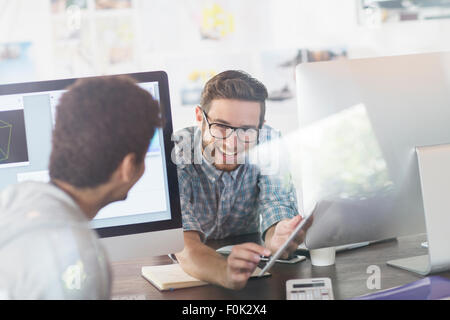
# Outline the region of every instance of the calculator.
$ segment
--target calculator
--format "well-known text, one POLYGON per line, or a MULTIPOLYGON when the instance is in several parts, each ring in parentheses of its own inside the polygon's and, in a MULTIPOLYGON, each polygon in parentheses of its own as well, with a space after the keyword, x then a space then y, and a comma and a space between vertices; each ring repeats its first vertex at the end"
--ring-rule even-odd
POLYGON ((334 300, 331 279, 329 278, 311 278, 307 279, 294 279, 286 281, 286 300, 334 300))

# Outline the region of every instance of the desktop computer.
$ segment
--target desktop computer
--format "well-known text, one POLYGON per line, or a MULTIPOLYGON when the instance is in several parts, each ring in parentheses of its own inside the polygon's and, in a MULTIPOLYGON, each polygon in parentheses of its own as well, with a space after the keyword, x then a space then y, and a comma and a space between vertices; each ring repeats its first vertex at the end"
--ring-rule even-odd
POLYGON ((283 143, 288 150, 293 177, 297 187, 301 189, 302 206, 306 209, 317 203, 313 224, 306 234, 305 243, 307 248, 314 249, 368 241, 372 241, 427 232, 429 249, 429 255, 407 261, 393 261, 388 264, 425 274, 450 268, 450 252, 446 247, 450 239, 447 231, 450 226, 450 132, 450 53, 431 53, 364 59, 346 60, 301 64, 296 68, 299 131, 285 137, 283 143))
MULTIPOLYGON (((165 124, 163 128, 157 129, 146 154, 146 170, 142 177, 130 191, 126 200, 112 203, 102 209, 90 224, 97 232, 108 253, 110 260, 114 261, 180 252, 184 245, 176 165, 171 160, 171 152, 173 148, 171 113, 167 73, 160 71, 128 74, 143 88, 149 91, 152 96, 159 101, 162 107, 165 124)), ((0 190, 8 185, 28 180, 49 181, 48 166, 51 149, 51 135, 59 99, 67 87, 78 79, 64 79, 51 81, 0 85, 0 190)))

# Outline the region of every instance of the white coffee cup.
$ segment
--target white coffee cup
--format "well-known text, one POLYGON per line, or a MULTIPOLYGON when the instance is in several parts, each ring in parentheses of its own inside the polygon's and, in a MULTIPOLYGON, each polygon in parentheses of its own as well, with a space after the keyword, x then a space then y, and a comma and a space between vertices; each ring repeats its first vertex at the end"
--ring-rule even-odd
POLYGON ((312 265, 317 266, 329 266, 334 264, 335 262, 335 247, 327 247, 329 248, 313 249, 309 250, 312 265))

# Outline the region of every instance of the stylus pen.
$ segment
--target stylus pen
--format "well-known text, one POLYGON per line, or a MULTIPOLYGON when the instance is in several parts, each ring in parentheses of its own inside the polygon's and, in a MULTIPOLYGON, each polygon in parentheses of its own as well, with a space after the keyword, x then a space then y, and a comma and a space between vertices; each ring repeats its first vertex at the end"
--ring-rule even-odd
POLYGON ((178 264, 178 261, 175 255, 175 254, 170 253, 169 255, 168 253, 169 258, 171 259, 173 263, 178 264))

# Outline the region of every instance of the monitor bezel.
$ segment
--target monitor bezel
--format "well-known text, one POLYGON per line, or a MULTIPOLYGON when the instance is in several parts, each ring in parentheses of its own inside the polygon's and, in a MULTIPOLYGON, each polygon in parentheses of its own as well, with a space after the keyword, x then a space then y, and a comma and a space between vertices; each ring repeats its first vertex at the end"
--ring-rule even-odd
MULTIPOLYGON (((182 227, 181 211, 178 182, 177 169, 175 164, 171 160, 171 153, 174 147, 172 136, 173 131, 170 98, 167 72, 161 71, 145 72, 110 75, 107 76, 115 76, 124 75, 132 77, 137 83, 154 82, 158 82, 160 103, 164 118, 163 135, 165 155, 165 160, 170 201, 171 219, 167 220, 149 222, 117 226, 94 228, 98 234, 100 238, 112 237, 173 229, 177 229, 182 227)), ((80 78, 69 78, 43 81, 5 84, 0 85, 0 95, 26 94, 36 92, 41 92, 63 90, 80 78)), ((96 77, 82 77, 83 79, 94 78, 96 77)))

